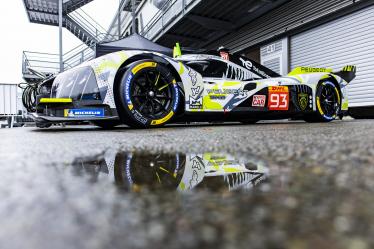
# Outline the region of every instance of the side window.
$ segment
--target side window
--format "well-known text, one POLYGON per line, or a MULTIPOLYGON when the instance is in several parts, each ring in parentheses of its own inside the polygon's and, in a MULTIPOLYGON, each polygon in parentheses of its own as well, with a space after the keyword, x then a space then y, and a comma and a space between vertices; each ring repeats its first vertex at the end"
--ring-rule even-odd
POLYGON ((217 60, 212 59, 208 60, 209 64, 208 65, 205 69, 203 73, 203 77, 218 78, 219 78, 223 77, 227 70, 227 64, 224 62, 217 60))
POLYGON ((188 62, 187 65, 198 72, 204 77, 211 78, 219 78, 223 77, 226 72, 227 68, 227 64, 221 61, 212 59, 208 59, 210 60, 188 62))

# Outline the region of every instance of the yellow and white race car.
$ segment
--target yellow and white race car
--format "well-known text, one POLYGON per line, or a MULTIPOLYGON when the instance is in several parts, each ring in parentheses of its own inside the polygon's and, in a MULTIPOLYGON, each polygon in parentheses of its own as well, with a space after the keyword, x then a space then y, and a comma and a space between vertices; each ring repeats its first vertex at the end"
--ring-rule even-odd
POLYGON ((104 128, 110 128, 120 124, 124 124, 138 128, 158 127, 172 122, 187 122, 238 121, 244 123, 254 123, 260 120, 293 118, 313 122, 328 122, 345 113, 348 109, 347 85, 356 77, 356 66, 346 66, 339 73, 327 68, 298 67, 288 75, 283 77, 269 69, 245 57, 222 51, 214 53, 181 55, 179 51, 174 58, 155 52, 136 50, 129 50, 112 53, 86 62, 43 83, 37 99, 37 112, 32 115, 39 127, 47 127, 53 123, 84 121, 89 121, 104 128))

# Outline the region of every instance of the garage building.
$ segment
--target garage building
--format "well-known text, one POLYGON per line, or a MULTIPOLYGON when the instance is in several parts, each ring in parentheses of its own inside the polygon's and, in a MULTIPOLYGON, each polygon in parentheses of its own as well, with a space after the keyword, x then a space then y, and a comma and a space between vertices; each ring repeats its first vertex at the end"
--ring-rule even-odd
POLYGON ((353 116, 359 117, 374 116, 374 110, 374 5, 374 1, 301 1, 295 0, 288 2, 264 15, 253 22, 243 27, 229 37, 214 42, 212 47, 222 44, 234 51, 244 53, 255 59, 259 59, 261 63, 284 75, 294 68, 299 66, 328 67, 338 71, 346 65, 354 65, 358 67, 357 77, 349 86, 349 105, 353 116))

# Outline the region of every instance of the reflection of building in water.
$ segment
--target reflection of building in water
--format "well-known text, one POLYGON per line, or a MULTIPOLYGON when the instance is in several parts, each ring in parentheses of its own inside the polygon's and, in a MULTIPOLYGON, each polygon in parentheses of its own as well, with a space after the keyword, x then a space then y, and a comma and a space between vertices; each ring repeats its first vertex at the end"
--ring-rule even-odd
POLYGON ((225 189, 229 191, 240 189, 250 189, 267 178, 268 174, 268 169, 260 163, 255 161, 251 162, 241 160, 229 155, 208 153, 200 154, 155 154, 139 152, 130 153, 128 152, 119 152, 119 153, 107 152, 102 159, 78 159, 73 163, 76 174, 90 174, 92 182, 101 181, 104 175, 107 181, 113 179, 118 186, 130 190, 135 186, 138 188, 145 187, 151 189, 177 189, 180 191, 186 191, 195 188, 205 188, 213 190, 221 189, 225 189))

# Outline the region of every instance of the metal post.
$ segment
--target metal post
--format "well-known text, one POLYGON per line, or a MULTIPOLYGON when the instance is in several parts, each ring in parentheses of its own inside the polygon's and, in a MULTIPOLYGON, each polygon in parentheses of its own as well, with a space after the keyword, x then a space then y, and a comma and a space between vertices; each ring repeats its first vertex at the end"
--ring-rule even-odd
POLYGON ((8 122, 8 128, 13 128, 14 126, 14 116, 13 115, 7 118, 9 119, 7 120, 8 122))
POLYGON ((59 0, 59 60, 60 72, 63 72, 64 68, 63 63, 63 55, 62 38, 62 34, 63 16, 63 0, 59 0))
POLYGON ((118 39, 122 38, 121 37, 121 16, 122 8, 121 10, 122 5, 122 1, 120 0, 119 1, 118 16, 118 39))
POLYGON ((135 22, 135 10, 136 12, 135 7, 135 0, 131 0, 132 8, 132 29, 134 34, 138 33, 137 32, 135 22))

